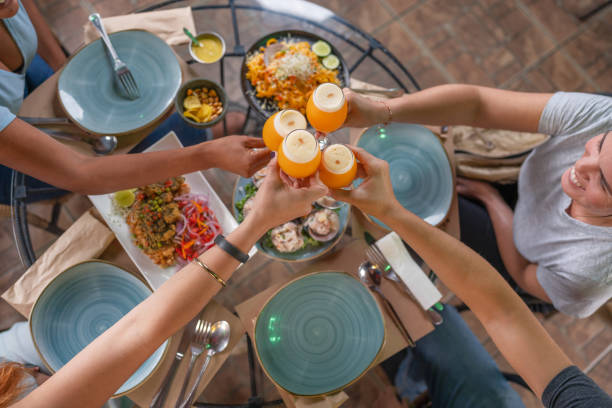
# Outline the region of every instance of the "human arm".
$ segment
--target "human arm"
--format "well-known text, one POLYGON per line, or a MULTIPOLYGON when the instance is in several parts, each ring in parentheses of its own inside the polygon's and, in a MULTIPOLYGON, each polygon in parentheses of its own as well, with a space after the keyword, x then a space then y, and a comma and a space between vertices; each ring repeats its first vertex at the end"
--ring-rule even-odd
POLYGON ((334 190, 330 193, 334 198, 353 204, 365 212, 375 216, 395 230, 421 257, 433 269, 444 284, 466 303, 483 325, 505 358, 525 380, 539 397, 545 388, 560 371, 571 365, 570 361, 522 301, 491 265, 469 248, 451 236, 425 222, 401 206, 394 197, 387 163, 374 157, 361 149, 353 148, 366 176, 364 181, 355 191, 334 190))
POLYGON ((367 98, 353 92, 348 89, 344 89, 349 108, 346 126, 364 127, 389 121, 389 113, 385 104, 391 109, 393 122, 419 123, 429 125, 465 125, 484 128, 501 129, 529 132, 537 132, 541 113, 552 94, 516 92, 471 85, 451 84, 437 86, 382 102, 367 98))
POLYGON ((57 39, 51 30, 49 26, 33 0, 21 0, 35 29, 38 41, 38 53, 49 65, 55 72, 64 65, 67 59, 57 39))
MULTIPOLYGON (((79 353, 46 382, 21 401, 13 406, 18 407, 80 407, 101 406, 160 345, 167 338, 176 332, 194 317, 221 288, 220 284, 197 264, 190 263, 179 271, 156 291, 79 353)), ((238 228, 225 238, 245 254, 267 230, 279 224, 308 213, 312 202, 327 193, 327 188, 312 177, 307 186, 297 189, 287 186, 280 179, 278 166, 275 159, 268 167, 268 174, 256 197, 253 210, 238 228)), ((227 282, 239 262, 215 245, 198 258, 227 282)))
POLYGON ((457 178, 457 189, 458 193, 477 199, 483 203, 491 220, 501 259, 506 269, 516 283, 524 290, 533 295, 550 303, 550 299, 536 277, 537 265, 530 262, 521 255, 514 242, 513 231, 513 211, 495 188, 488 183, 460 178, 457 178))
POLYGON ((85 194, 100 194, 152 183, 174 176, 215 167, 234 172, 243 176, 249 176, 269 162, 270 154, 261 139, 244 136, 230 136, 181 149, 138 154, 92 157, 81 154, 57 141, 37 129, 16 118, 0 132, 0 163, 61 188, 85 194))

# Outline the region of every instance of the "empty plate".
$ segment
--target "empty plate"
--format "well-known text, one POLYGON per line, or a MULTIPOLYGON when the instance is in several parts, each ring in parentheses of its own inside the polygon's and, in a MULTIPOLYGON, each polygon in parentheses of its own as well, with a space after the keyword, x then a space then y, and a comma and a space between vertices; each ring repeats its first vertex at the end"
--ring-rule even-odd
POLYGON ((255 342, 260 362, 271 379, 284 389, 296 395, 312 396, 328 394, 344 388, 359 378, 374 362, 384 343, 385 332, 383 317, 376 301, 366 287, 349 274, 340 272, 321 272, 304 276, 291 282, 278 291, 267 303, 257 318, 255 330, 255 342))
MULTIPOLYGON (((42 359, 51 371, 57 371, 91 342, 151 294, 151 290, 138 278, 118 267, 102 261, 87 261, 71 267, 52 280, 41 293, 32 310, 30 318, 30 327, 34 343, 42 359)), ((169 342, 165 341, 114 394, 116 396, 129 392, 147 379, 156 369, 162 360, 169 342)))
MULTIPOLYGON (((438 225, 444 220, 450 208, 454 192, 453 177, 448 157, 437 136, 428 129, 420 125, 396 123, 392 123, 381 129, 376 126, 367 129, 359 139, 357 145, 377 157, 385 160, 389 163, 391 180, 395 195, 400 203, 406 208, 432 225, 438 225)), ((374 217, 370 217, 377 223, 383 227, 389 229, 384 223, 374 217)), ((356 185, 360 184, 362 180, 357 180, 356 185)))
POLYGON ((139 89, 140 97, 135 100, 126 99, 116 87, 114 73, 101 39, 96 40, 83 48, 71 58, 60 74, 58 85, 58 96, 64 110, 71 120, 90 133, 119 135, 133 132, 148 126, 160 119, 171 106, 182 81, 181 69, 173 51, 162 39, 146 31, 140 30, 128 30, 110 34, 110 39, 122 61, 126 63, 132 74, 139 89))

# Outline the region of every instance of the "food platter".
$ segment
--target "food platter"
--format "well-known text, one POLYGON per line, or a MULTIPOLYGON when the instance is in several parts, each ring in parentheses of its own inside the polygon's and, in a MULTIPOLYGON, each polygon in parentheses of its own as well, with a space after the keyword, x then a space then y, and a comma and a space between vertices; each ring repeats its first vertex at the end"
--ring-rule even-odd
MULTIPOLYGON (((100 213, 134 263, 150 285, 156 289, 181 268, 178 264, 164 268, 154 263, 134 242, 134 238, 123 216, 116 212, 113 205, 114 194, 88 196, 100 213)), ((239 225, 228 209, 200 171, 184 175, 185 181, 193 193, 203 194, 208 197, 208 207, 213 211, 224 234, 228 234, 239 225)), ((146 151, 156 151, 182 148, 181 144, 174 132, 170 133, 150 147, 146 151)), ((257 251, 253 248, 250 253, 252 255, 257 251)))
MULTIPOLYGON (((350 212, 350 205, 343 203, 339 203, 339 208, 332 210, 337 216, 339 222, 337 234, 333 235, 331 240, 323 242, 312 242, 306 230, 300 229, 305 239, 303 247, 293 252, 281 252, 274 247, 270 240, 270 231, 259 240, 256 245, 257 250, 270 258, 287 262, 300 262, 312 260, 324 255, 334 247, 341 239, 348 225, 350 212)), ((236 204, 243 201, 245 197, 255 186, 253 179, 239 177, 236 183, 234 190, 232 204, 232 210, 236 219, 242 220, 242 212, 237 208, 236 204)), ((296 224, 301 228, 303 227, 305 218, 303 218, 291 221, 296 224)), ((313 212, 320 210, 319 206, 313 204, 313 212)))
POLYGON ((349 71, 348 66, 337 48, 329 41, 313 33, 299 30, 284 30, 268 34, 255 41, 248 50, 242 63, 240 79, 242 91, 246 100, 253 109, 266 119, 279 110, 277 106, 266 99, 258 98, 255 94, 255 89, 247 77, 248 68, 246 63, 249 57, 258 51, 260 47, 265 46, 270 39, 285 40, 289 39, 297 41, 305 41, 312 45, 319 41, 324 41, 330 45, 332 54, 338 57, 339 63, 337 69, 337 77, 340 82, 340 86, 344 87, 349 85, 349 71))

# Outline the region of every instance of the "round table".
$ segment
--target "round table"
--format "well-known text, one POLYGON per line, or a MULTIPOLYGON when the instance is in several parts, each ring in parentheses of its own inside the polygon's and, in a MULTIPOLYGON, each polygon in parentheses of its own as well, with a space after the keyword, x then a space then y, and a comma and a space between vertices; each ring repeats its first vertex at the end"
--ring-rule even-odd
MULTIPOLYGON (((239 1, 230 0, 222 3, 192 6, 197 32, 215 31, 225 39, 227 52, 219 62, 214 64, 198 64, 190 58, 186 44, 174 48, 179 57, 189 62, 198 75, 207 78, 217 78, 227 91, 231 104, 246 111, 246 119, 242 133, 257 135, 265 119, 247 105, 240 87, 240 69, 247 49, 259 38, 269 33, 285 29, 303 30, 319 35, 334 45, 347 62, 351 76, 387 88, 401 88, 405 93, 421 89, 415 79, 396 57, 374 38, 324 7, 305 1, 297 0, 290 2, 279 0, 239 1)), ((14 237, 23 264, 29 266, 37 259, 32 247, 27 221, 27 202, 34 192, 25 187, 23 175, 15 171, 13 177, 11 200, 14 237)), ((205 171, 207 178, 229 208, 231 204, 232 189, 236 176, 217 169, 205 171)), ((254 354, 251 343, 247 335, 251 393, 249 403, 237 406, 253 407, 278 404, 280 400, 265 403, 258 395, 254 354)), ((183 6, 183 2, 176 0, 168 0, 138 11, 143 12, 183 6)), ((337 140, 348 144, 348 129, 333 134, 337 140)), ((339 244, 340 248, 353 239, 349 230, 346 238, 339 244)), ((228 406, 219 404, 197 404, 198 406, 228 406)))

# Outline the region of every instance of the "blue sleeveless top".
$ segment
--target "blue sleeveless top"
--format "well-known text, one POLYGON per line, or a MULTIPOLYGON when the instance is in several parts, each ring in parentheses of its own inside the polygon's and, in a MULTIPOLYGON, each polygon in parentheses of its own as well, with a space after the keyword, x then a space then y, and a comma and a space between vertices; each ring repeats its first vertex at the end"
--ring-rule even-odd
POLYGON ((36 32, 22 3, 19 1, 19 10, 15 16, 2 20, 7 30, 14 40, 22 55, 23 61, 23 65, 18 72, 11 72, 6 70, 0 69, 0 131, 4 129, 15 117, 23 102, 25 83, 25 74, 37 51, 37 39, 36 32))

